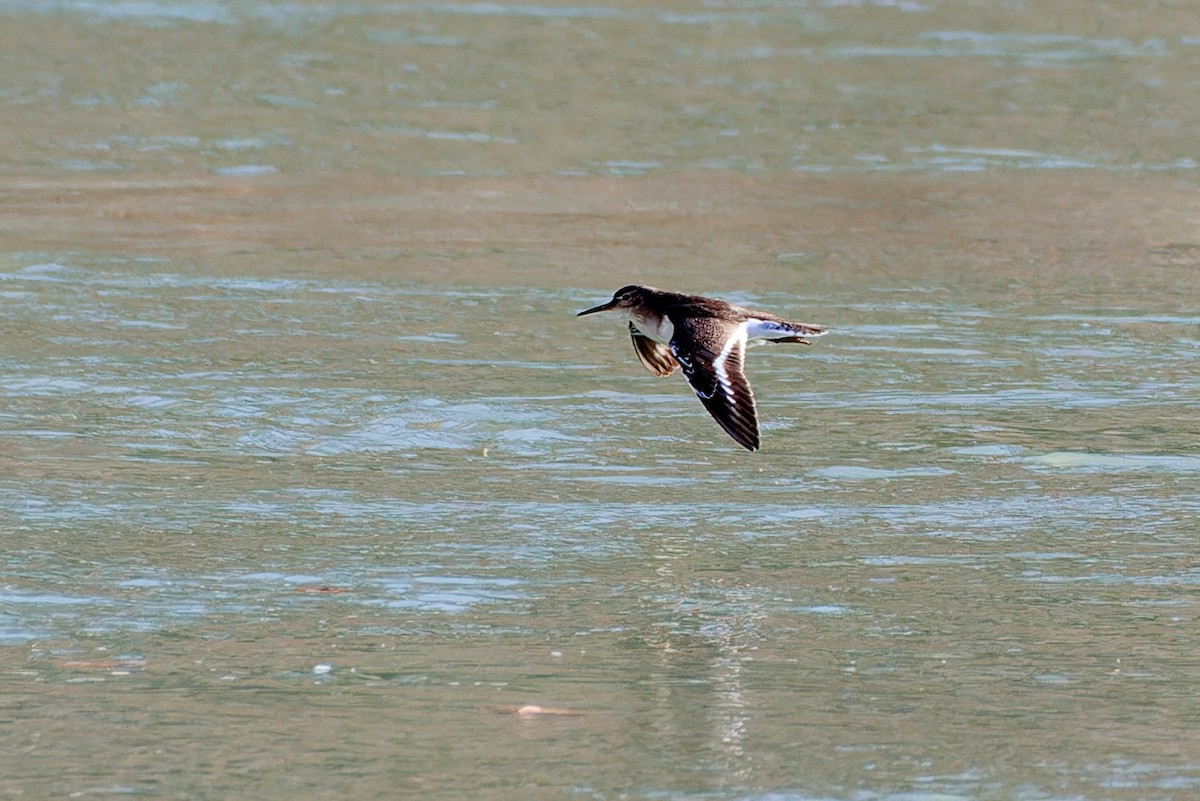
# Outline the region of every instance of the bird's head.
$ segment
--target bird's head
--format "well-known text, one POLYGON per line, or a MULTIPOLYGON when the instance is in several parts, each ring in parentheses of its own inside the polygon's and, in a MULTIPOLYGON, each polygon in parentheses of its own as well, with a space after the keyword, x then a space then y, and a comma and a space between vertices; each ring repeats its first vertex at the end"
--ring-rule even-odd
POLYGON ((610 301, 577 313, 577 317, 610 310, 627 310, 639 308, 643 305, 650 288, 639 285, 629 285, 617 290, 610 301))

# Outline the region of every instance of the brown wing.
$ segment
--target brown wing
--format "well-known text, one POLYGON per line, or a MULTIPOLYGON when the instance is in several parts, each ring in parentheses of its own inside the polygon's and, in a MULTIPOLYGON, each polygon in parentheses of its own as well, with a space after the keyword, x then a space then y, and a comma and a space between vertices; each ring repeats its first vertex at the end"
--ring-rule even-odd
POLYGON ((678 368, 679 364, 667 346, 657 342, 641 333, 631 321, 629 327, 634 347, 640 361, 649 371, 661 377, 669 376, 678 368))
POLYGON ((686 318, 675 322, 675 330, 670 349, 682 367, 684 375, 710 414, 733 439, 748 450, 756 450, 761 446, 754 395, 743 371, 743 360, 747 340, 745 323, 739 325, 706 318, 686 318))

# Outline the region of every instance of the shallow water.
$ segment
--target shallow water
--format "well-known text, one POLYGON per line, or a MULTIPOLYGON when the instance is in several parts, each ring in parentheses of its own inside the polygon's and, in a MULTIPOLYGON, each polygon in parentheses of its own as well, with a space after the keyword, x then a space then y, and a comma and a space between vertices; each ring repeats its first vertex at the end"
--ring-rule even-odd
POLYGON ((0 789, 24 797, 135 795, 188 798, 1103 799, 1190 798, 1200 791, 1197 520, 1200 516, 1200 353, 1194 81, 1199 51, 1188 14, 1100 5, 997 9, 922 3, 767 3, 638 5, 89 3, 0 3, 5 154, 0 256, 0 529, 5 547, 0 585, 0 789), (725 438, 678 376, 658 381, 639 367, 619 321, 572 316, 631 280, 712 293, 834 329, 810 348, 756 348, 747 359, 764 423, 764 450, 750 455, 725 438))

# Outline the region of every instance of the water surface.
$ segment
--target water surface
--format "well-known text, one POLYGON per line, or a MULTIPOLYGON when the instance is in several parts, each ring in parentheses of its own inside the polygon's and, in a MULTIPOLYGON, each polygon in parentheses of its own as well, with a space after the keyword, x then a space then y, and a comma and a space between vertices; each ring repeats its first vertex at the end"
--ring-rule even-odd
POLYGON ((0 101, 5 115, 0 258, 0 490, 3 791, 28 797, 773 799, 1191 798, 1200 786, 1197 653, 1200 354, 1194 82, 1199 51, 1189 14, 1070 3, 997 8, 944 3, 508 4, 46 3, 0 2, 0 101), (716 427, 678 376, 658 381, 641 368, 618 321, 572 316, 632 280, 716 294, 834 329, 810 348, 756 348, 747 360, 764 424, 764 451, 745 454, 716 427))

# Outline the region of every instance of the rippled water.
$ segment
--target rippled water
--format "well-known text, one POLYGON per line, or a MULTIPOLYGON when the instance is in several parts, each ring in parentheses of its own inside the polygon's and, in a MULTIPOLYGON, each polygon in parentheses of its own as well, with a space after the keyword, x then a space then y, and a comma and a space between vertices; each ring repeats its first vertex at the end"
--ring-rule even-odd
POLYGON ((0 790, 22 797, 771 799, 1186 799, 1200 792, 1197 521, 1200 517, 1200 348, 1194 78, 1199 52, 1187 9, 1131 14, 1118 5, 1015 7, 853 2, 570 5, 0 2, 0 105, 5 113, 0 256, 0 531, 4 545, 0 590, 0 790), (572 316, 631 280, 712 293, 833 329, 810 348, 761 347, 747 359, 764 423, 763 452, 749 455, 726 438, 678 376, 658 381, 640 367, 619 321, 572 316))

